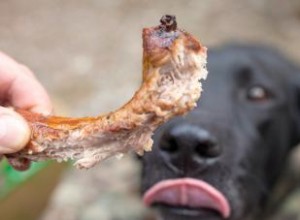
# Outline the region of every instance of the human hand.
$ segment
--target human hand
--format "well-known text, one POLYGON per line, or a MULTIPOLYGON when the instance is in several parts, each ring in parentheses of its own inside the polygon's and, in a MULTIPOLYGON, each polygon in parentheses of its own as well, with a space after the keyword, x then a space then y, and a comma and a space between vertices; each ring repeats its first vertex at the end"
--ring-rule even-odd
POLYGON ((52 113, 52 105, 50 99, 45 90, 37 80, 32 72, 25 66, 17 62, 5 54, 0 52, 0 155, 12 153, 19 151, 28 143, 30 136, 30 130, 28 125, 21 115, 12 110, 13 109, 9 107, 24 109, 46 115, 52 113))

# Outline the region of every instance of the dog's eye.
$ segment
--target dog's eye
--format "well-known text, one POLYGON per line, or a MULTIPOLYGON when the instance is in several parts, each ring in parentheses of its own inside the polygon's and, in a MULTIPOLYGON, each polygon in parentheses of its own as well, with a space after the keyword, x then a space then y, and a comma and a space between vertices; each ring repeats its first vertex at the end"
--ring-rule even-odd
POLYGON ((252 86, 247 92, 247 99, 251 101, 262 102, 260 101, 265 101, 271 98, 271 96, 267 89, 261 86, 252 86))

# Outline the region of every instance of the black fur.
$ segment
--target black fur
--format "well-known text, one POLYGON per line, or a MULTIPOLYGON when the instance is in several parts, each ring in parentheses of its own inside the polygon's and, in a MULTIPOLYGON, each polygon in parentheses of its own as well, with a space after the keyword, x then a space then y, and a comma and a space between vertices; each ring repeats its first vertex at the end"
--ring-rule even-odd
MULTIPOLYGON (((197 108, 186 116, 176 118, 158 129, 155 134, 153 151, 145 154, 142 160, 143 165, 142 180, 142 192, 144 192, 156 183, 162 180, 184 177, 191 177, 206 181, 221 191, 229 200, 232 210, 231 220, 260 219, 267 201, 278 178, 286 160, 289 152, 295 144, 299 142, 299 106, 299 91, 298 87, 300 70, 276 51, 266 47, 242 45, 231 45, 210 51, 208 55, 208 79, 203 82, 204 90, 197 108)), ((175 220, 179 219, 190 220, 215 220, 223 218, 215 214, 208 214, 204 217, 183 215, 180 211, 174 212, 167 208, 163 208, 159 210, 162 220, 175 220)))

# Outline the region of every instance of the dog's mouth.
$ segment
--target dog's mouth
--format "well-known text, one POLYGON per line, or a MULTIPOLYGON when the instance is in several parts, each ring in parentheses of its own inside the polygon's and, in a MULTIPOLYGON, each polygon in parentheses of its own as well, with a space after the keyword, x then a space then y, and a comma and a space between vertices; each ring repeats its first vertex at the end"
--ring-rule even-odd
POLYGON ((187 214, 200 213, 206 212, 217 213, 224 218, 228 218, 230 214, 230 207, 229 203, 223 194, 215 188, 209 184, 203 181, 190 178, 182 178, 184 179, 165 180, 160 182, 156 184, 152 187, 144 194, 143 201, 145 205, 149 206, 153 206, 157 205, 170 208, 181 209, 187 214))

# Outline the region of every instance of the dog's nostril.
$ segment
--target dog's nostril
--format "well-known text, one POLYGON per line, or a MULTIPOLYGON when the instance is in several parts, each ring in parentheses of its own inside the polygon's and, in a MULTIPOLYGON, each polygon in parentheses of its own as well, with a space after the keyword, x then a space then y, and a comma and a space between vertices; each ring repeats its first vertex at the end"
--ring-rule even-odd
POLYGON ((169 139, 165 141, 160 144, 160 148, 161 150, 166 152, 169 153, 176 153, 179 149, 179 147, 175 140, 172 138, 167 138, 169 139))
POLYGON ((209 131, 199 126, 187 124, 177 124, 162 131, 158 144, 158 150, 160 151, 160 155, 166 165, 173 170, 181 175, 188 170, 194 172, 205 169, 209 166, 213 165, 217 160, 215 160, 221 153, 221 149, 216 137, 209 131), (212 159, 214 160, 207 160, 212 159))
POLYGON ((181 126, 176 126, 169 129, 165 130, 160 140, 159 147, 161 151, 171 155, 172 153, 172 157, 178 154, 179 157, 184 154, 188 154, 197 156, 203 158, 211 158, 219 156, 221 153, 221 149, 217 142, 217 139, 208 131, 202 128, 196 126, 186 125, 179 125, 181 126))
POLYGON ((219 156, 221 153, 221 149, 215 140, 211 139, 207 140, 200 140, 195 148, 195 152, 200 156, 206 158, 213 158, 219 156))

